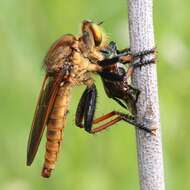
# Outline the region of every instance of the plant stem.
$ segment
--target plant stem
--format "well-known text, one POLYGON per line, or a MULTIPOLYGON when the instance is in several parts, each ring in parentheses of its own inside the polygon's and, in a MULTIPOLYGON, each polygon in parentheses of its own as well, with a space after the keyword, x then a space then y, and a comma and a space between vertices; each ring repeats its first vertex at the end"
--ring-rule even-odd
MULTIPOLYGON (((137 129, 136 128, 137 147, 138 161, 140 181, 140 190, 165 190, 164 177, 163 163, 162 148, 161 137, 160 122, 160 118, 158 98, 157 77, 156 64, 152 64, 150 65, 144 66, 140 69, 141 68, 136 68, 133 74, 132 79, 132 85, 137 88, 141 91, 137 104, 137 118, 138 122, 143 123, 148 127, 158 127, 156 136, 151 135, 141 130, 137 129)), ((129 25, 130 47, 133 53, 142 52, 140 51, 149 50, 155 47, 154 37, 153 22, 153 4, 152 0, 128 0, 128 9, 129 25)))

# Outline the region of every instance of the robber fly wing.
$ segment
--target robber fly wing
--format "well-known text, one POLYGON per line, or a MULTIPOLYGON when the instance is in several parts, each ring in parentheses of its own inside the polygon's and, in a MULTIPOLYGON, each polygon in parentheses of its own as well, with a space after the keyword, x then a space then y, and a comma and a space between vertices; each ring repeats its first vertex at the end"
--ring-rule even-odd
POLYGON ((57 93, 60 87, 60 85, 63 79, 63 74, 61 71, 59 74, 54 77, 50 77, 46 75, 44 79, 39 98, 37 104, 34 116, 30 133, 28 141, 27 152, 27 165, 31 165, 37 152, 43 133, 48 120, 49 115, 52 109, 57 93))

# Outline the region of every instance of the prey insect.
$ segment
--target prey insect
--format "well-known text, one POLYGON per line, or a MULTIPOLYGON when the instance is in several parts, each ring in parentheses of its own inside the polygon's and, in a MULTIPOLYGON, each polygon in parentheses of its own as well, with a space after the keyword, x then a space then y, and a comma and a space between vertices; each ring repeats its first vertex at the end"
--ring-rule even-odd
POLYGON ((71 90, 74 86, 83 84, 87 86, 88 101, 89 105, 85 108, 85 116, 84 114, 86 128, 89 129, 92 117, 94 111, 91 106, 96 99, 96 87, 90 75, 91 72, 103 73, 104 69, 96 63, 103 60, 104 56, 100 50, 108 46, 107 37, 102 31, 99 25, 89 21, 84 21, 81 28, 82 34, 78 37, 70 34, 64 35, 53 44, 46 55, 44 62, 44 66, 46 73, 36 108, 28 141, 27 152, 27 165, 31 165, 36 155, 44 130, 47 125, 47 131, 46 135, 47 139, 46 146, 45 159, 42 171, 42 177, 48 177, 51 175, 51 171, 54 169, 61 143, 63 132, 65 126, 66 116, 68 112, 69 103, 71 92, 71 90))
POLYGON ((126 49, 119 51, 116 46, 116 42, 110 42, 107 48, 100 50, 104 55, 105 59, 98 62, 99 66, 103 67, 106 72, 100 73, 104 87, 106 93, 109 98, 111 98, 121 105, 121 106, 129 111, 130 115, 115 111, 113 111, 98 118, 94 120, 91 120, 87 126, 84 119, 84 126, 82 123, 82 114, 83 112, 85 117, 85 107, 91 106, 91 112, 88 114, 93 114, 96 107, 96 102, 88 94, 87 89, 83 94, 81 98, 77 109, 76 116, 76 125, 82 128, 93 133, 99 132, 106 129, 111 126, 120 121, 123 120, 137 127, 150 133, 155 134, 155 129, 150 129, 144 126, 144 124, 138 123, 136 120, 137 109, 136 104, 140 91, 128 84, 128 80, 131 76, 135 68, 145 66, 145 65, 155 63, 155 56, 154 56, 147 60, 144 59, 144 57, 150 54, 155 54, 155 49, 148 50, 134 55, 132 55, 130 49, 126 49), (96 124, 105 120, 112 118, 113 116, 117 116, 115 118, 92 130, 92 124, 96 124), (129 64, 128 69, 126 72, 124 65, 129 64))

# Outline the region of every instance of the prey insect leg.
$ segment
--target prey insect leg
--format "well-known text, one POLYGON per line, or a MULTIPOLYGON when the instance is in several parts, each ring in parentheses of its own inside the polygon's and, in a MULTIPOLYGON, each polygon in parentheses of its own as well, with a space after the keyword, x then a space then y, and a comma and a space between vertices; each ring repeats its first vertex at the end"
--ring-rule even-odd
POLYGON ((127 106, 119 99, 115 97, 112 97, 112 99, 116 101, 119 105, 126 109, 127 109, 127 106))
POLYGON ((102 66, 102 70, 99 72, 98 72, 100 76, 104 79, 107 79, 113 81, 123 81, 123 79, 126 73, 125 69, 123 67, 117 67, 117 65, 116 64, 114 65, 106 66, 102 66), (115 71, 116 70, 116 66, 117 68, 117 72, 113 72, 111 71, 113 70, 115 71))

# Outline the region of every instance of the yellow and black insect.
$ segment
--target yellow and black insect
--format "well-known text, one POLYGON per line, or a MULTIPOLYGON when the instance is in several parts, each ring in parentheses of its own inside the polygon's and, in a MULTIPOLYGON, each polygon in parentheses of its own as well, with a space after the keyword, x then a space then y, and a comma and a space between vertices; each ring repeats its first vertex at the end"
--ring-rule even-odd
MULTIPOLYGON (((113 54, 114 50, 108 42, 107 37, 102 31, 99 25, 89 21, 84 21, 81 28, 82 33, 79 37, 69 34, 65 35, 56 41, 49 50, 44 61, 44 67, 46 71, 46 76, 45 76, 36 108, 29 137, 27 151, 27 165, 31 165, 34 159, 38 149, 45 128, 47 125, 47 137, 45 159, 42 171, 42 177, 48 177, 51 175, 51 171, 55 168, 55 162, 56 162, 65 125, 66 117, 68 111, 70 96, 71 95, 70 91, 74 86, 83 84, 87 86, 81 98, 77 109, 75 122, 77 126, 82 127, 89 133, 96 133, 108 127, 122 119, 120 118, 116 118, 107 123, 96 128, 92 128, 92 124, 98 123, 110 116, 116 115, 112 113, 93 120, 96 106, 97 91, 93 80, 90 75, 93 72, 98 73, 104 81, 105 90, 108 90, 109 86, 108 81, 112 80, 114 85, 116 81, 122 81, 126 73, 115 72, 118 68, 116 63, 121 60, 125 60, 128 55, 128 51, 124 51, 120 53, 116 52, 114 56, 108 57, 106 51, 113 54)), ((112 94, 115 99, 116 101, 117 95, 112 94)), ((131 122, 127 118, 125 121, 131 122)), ((117 91, 114 88, 113 93, 117 91)))

